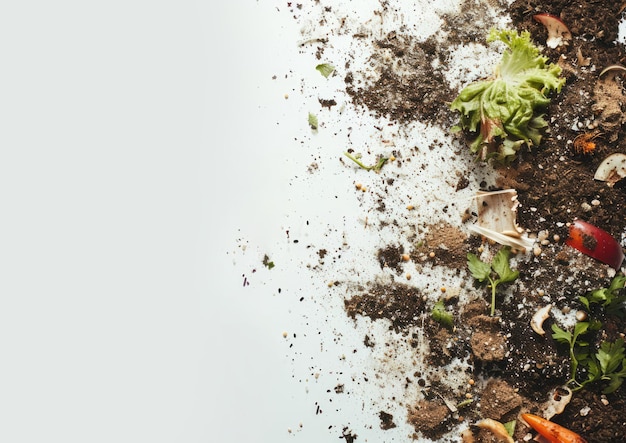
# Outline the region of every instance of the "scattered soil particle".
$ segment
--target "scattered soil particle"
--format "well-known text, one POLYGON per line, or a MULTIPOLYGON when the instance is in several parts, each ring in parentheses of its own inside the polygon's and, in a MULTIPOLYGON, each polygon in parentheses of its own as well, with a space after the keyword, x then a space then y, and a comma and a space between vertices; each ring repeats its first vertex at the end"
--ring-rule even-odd
POLYGON ((357 434, 353 433, 348 427, 344 427, 342 430, 342 435, 338 438, 342 439, 341 438, 345 439, 346 443, 352 443, 356 441, 357 439, 357 434))
POLYGON ((402 271, 402 256, 404 253, 404 247, 396 245, 391 245, 380 249, 377 254, 378 260, 382 269, 388 267, 396 270, 399 275, 402 271))
POLYGON ((424 310, 425 304, 420 292, 414 288, 401 283, 395 283, 391 285, 375 284, 361 294, 353 296, 344 302, 346 312, 351 318, 355 319, 357 315, 369 317, 373 320, 386 319, 390 321, 390 328, 397 332, 408 333, 408 327, 420 324, 419 315, 424 310))
POLYGON ((444 433, 446 429, 445 423, 449 417, 450 410, 444 405, 438 402, 423 400, 409 408, 408 420, 415 428, 416 432, 421 432, 431 438, 436 438, 444 433))
POLYGON ((381 422, 380 425, 381 429, 386 430, 388 430, 396 427, 396 425, 393 420, 393 415, 383 411, 380 411, 379 416, 381 422))
POLYGON ((375 42, 370 62, 377 75, 376 79, 358 85, 354 83, 355 74, 348 73, 345 80, 348 92, 355 104, 364 106, 377 115, 399 121, 406 122, 418 119, 431 121, 441 120, 449 124, 451 114, 448 108, 440 104, 451 102, 454 94, 448 86, 443 72, 434 66, 441 64, 434 62, 446 58, 446 49, 431 39, 421 43, 408 35, 404 35, 397 32, 390 32, 386 37, 375 42))
POLYGON ((445 265, 454 268, 465 268, 467 257, 467 252, 469 251, 468 236, 459 229, 448 223, 440 223, 428 227, 428 231, 425 236, 423 244, 419 251, 426 250, 430 252, 435 252, 435 263, 439 265, 445 265))

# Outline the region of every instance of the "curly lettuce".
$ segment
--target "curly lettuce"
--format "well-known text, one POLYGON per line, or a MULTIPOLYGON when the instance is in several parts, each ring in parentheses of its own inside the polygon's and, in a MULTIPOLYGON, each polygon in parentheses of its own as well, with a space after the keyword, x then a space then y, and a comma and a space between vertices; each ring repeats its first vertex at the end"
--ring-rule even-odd
POLYGON ((524 145, 531 147, 539 144, 542 137, 542 130, 548 125, 542 112, 548 105, 550 101, 547 95, 552 91, 560 92, 565 82, 565 78, 560 78, 561 68, 553 63, 548 64, 547 59, 531 41, 529 32, 525 31, 519 34, 514 30, 498 30, 492 29, 488 37, 487 42, 499 40, 509 47, 505 51, 492 79, 475 82, 465 87, 450 105, 451 109, 461 112, 459 124, 452 129, 456 131, 465 130, 478 134, 470 146, 471 151, 478 154, 483 161, 493 157, 498 162, 507 164, 515 159, 520 148, 524 145))

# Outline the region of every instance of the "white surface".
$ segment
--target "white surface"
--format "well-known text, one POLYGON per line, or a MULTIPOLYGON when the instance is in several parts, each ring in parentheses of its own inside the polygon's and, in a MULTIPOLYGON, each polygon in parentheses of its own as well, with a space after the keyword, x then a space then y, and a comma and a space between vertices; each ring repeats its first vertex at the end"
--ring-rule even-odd
POLYGON ((7 442, 136 442, 287 441, 286 418, 272 419, 291 408, 292 393, 275 389, 290 379, 291 369, 285 362, 281 327, 271 326, 271 297, 241 289, 241 272, 226 255, 234 246, 238 228, 245 225, 265 234, 272 220, 257 214, 280 208, 280 195, 285 178, 278 173, 260 181, 258 174, 274 165, 266 150, 281 148, 275 104, 284 98, 267 89, 278 64, 274 52, 283 42, 272 6, 249 2, 138 1, 64 2, 14 2, 4 5, 0 20, 0 149, 0 297, 0 440, 7 442))

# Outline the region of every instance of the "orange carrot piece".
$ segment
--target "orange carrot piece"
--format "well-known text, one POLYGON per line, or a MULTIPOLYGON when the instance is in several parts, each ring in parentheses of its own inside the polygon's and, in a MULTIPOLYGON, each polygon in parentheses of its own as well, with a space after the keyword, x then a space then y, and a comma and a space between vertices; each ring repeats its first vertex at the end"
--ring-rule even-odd
POLYGON ((586 440, 577 434, 557 424, 536 415, 526 413, 521 415, 524 420, 534 429, 551 443, 587 443, 586 440))

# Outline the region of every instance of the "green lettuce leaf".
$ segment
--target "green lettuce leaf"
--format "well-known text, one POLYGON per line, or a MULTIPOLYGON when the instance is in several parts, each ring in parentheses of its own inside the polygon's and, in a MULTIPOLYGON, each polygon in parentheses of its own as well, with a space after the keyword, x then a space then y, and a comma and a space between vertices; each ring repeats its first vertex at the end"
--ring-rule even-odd
POLYGON ((547 95, 553 91, 559 92, 565 82, 565 78, 560 78, 561 68, 553 63, 548 64, 547 59, 531 41, 529 32, 525 31, 520 34, 513 30, 491 30, 487 42, 501 41, 508 47, 505 51, 492 79, 475 82, 465 87, 451 105, 451 109, 461 112, 459 124, 453 130, 465 130, 477 134, 470 146, 471 150, 485 160, 492 158, 501 163, 508 163, 514 159, 523 145, 530 147, 540 144, 542 131, 548 125, 542 114, 550 101, 547 95))

